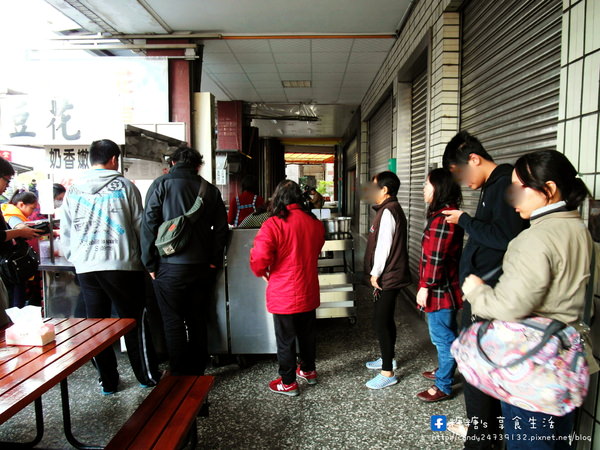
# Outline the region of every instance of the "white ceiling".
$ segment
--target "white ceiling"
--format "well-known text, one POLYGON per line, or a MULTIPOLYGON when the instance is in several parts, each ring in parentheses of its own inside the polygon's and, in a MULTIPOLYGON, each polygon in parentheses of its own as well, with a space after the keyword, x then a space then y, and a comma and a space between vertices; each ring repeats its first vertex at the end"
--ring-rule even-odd
POLYGON ((210 40, 204 42, 203 84, 216 86, 221 92, 211 89, 219 97, 260 102, 307 102, 353 104, 358 104, 386 56, 389 49, 393 43, 393 39, 355 39, 275 39, 253 40, 210 40), (312 84, 312 88, 283 88, 282 80, 309 80, 312 84))
POLYGON ((315 102, 323 104, 359 104, 393 43, 392 36, 410 5, 410 0, 251 0, 45 0, 89 31, 132 34, 190 32, 224 34, 225 40, 204 40, 204 56, 202 90, 213 92, 219 100, 243 100, 253 102, 315 102), (307 80, 312 82, 312 88, 282 88, 283 80, 307 80), (256 39, 257 35, 298 35, 298 39, 284 39, 280 38, 256 39), (349 38, 326 38, 323 34, 349 35, 349 38), (355 35, 363 33, 387 36, 364 38, 355 35), (244 39, 228 39, 234 35, 244 39))
POLYGON ((81 0, 77 1, 69 0, 68 3, 79 3, 95 12, 120 32, 132 34, 153 32, 162 33, 181 30, 203 32, 268 34, 277 33, 394 33, 411 0, 229 0, 81 0))

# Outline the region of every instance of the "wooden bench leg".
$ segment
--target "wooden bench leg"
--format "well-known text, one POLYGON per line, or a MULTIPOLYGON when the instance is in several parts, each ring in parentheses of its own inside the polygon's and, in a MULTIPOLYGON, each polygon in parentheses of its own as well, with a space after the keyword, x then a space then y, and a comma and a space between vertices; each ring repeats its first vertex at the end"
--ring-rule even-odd
POLYGON ((24 443, 8 442, 0 442, 0 448, 5 449, 10 449, 31 448, 38 444, 42 440, 44 433, 43 409, 42 405, 42 401, 41 396, 34 401, 34 405, 36 422, 36 435, 32 441, 24 443))
POLYGON ((101 446, 89 445, 84 444, 79 441, 73 436, 71 422, 71 418, 69 401, 68 384, 66 378, 60 382, 61 394, 61 398, 63 418, 64 430, 65 436, 68 442, 74 447, 78 449, 93 450, 105 448, 101 446))
POLYGON ((189 447, 191 449, 195 449, 198 443, 198 438, 197 427, 198 423, 197 417, 209 417, 209 405, 208 398, 203 404, 197 415, 196 419, 194 419, 190 433, 188 441, 189 447))
POLYGON ((192 427, 190 431, 189 448, 191 449, 195 449, 197 445, 198 441, 197 426, 197 419, 195 419, 192 425, 192 427))
POLYGON ((203 404, 197 416, 198 417, 209 417, 209 408, 210 404, 207 399, 203 404))

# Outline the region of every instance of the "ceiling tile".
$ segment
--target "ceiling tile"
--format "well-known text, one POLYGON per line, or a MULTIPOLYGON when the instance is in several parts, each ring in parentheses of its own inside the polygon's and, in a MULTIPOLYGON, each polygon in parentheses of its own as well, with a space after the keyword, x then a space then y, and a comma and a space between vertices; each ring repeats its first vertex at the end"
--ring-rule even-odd
POLYGON ((256 91, 260 94, 285 94, 284 88, 280 87, 278 88, 257 88, 256 91))
POLYGON ((310 40, 306 39, 270 39, 269 42, 273 52, 310 52, 310 40))
POLYGON ((221 80, 225 86, 226 88, 237 89, 254 89, 254 86, 247 80, 237 80, 229 81, 221 80))
POLYGON ((297 72, 293 73, 289 72, 280 72, 280 76, 281 80, 311 80, 311 76, 310 72, 297 72))
POLYGON ((363 96, 365 92, 365 89, 349 88, 342 88, 340 92, 340 97, 359 96, 363 96))
POLYGON ((368 80, 370 81, 375 78, 376 72, 355 72, 347 71, 345 75, 345 79, 360 80, 368 80))
POLYGON ((273 57, 271 53, 244 53, 236 52, 235 56, 239 62, 243 64, 248 63, 255 63, 259 64, 266 63, 273 63, 273 57))
POLYGON ((321 52, 319 53, 312 53, 312 63, 347 63, 349 52, 321 52))
POLYGON ((312 94, 312 88, 288 88, 284 90, 286 91, 285 92, 288 97, 307 96, 305 95, 311 96, 312 94))
POLYGON ((327 90, 313 89, 313 92, 314 98, 320 102, 325 101, 330 101, 333 99, 337 99, 339 95, 339 89, 337 90, 327 90))
POLYGON ((348 72, 366 73, 370 73, 375 74, 379 68, 379 64, 358 64, 354 63, 356 64, 348 64, 347 69, 348 72))
POLYGON ((263 100, 259 94, 258 94, 249 93, 244 96, 243 100, 251 102, 259 102, 263 101, 263 100))
POLYGON ((277 70, 275 64, 267 64, 249 63, 245 63, 247 64, 243 64, 243 69, 248 73, 261 73, 271 72, 276 73, 277 70))
POLYGON ((214 75, 203 71, 202 75, 201 84, 201 92, 210 92, 214 95, 217 100, 232 100, 226 93, 224 89, 218 84, 213 79, 214 75))
POLYGON ((353 47, 353 51, 364 52, 388 52, 392 45, 394 44, 395 40, 391 38, 377 38, 373 39, 356 39, 353 47))
POLYGON ((349 79, 345 76, 342 86, 344 88, 368 88, 372 81, 367 79, 363 80, 349 79))
POLYGON ((273 95, 261 95, 261 99, 260 101, 267 103, 286 103, 289 101, 285 95, 279 95, 275 94, 273 95))
POLYGON ((354 39, 312 39, 312 52, 347 52, 351 49, 354 39))
POLYGON ((257 92, 253 89, 242 89, 239 88, 235 89, 228 89, 229 92, 236 98, 243 99, 247 98, 251 96, 258 97, 258 96, 257 92))
POLYGON ((232 51, 236 53, 247 52, 271 52, 271 49, 269 45, 269 41, 264 39, 242 39, 240 40, 227 40, 227 42, 232 51))
POLYGON ((213 78, 222 82, 242 81, 249 82, 248 78, 247 77, 244 73, 216 73, 218 74, 213 74, 213 78))
POLYGON ((310 64, 311 60, 311 54, 307 52, 308 53, 282 53, 274 52, 274 57, 277 64, 283 63, 310 64))
POLYGON ((264 81, 268 80, 275 81, 280 81, 280 77, 278 73, 276 72, 266 72, 264 73, 249 73, 248 76, 252 81, 264 81))
POLYGON ((338 88, 339 90, 341 80, 314 80, 312 84, 313 88, 318 89, 323 89, 338 88))
POLYGON ((371 63, 379 65, 383 62, 388 53, 384 52, 357 52, 353 51, 350 56, 349 64, 360 63, 371 63))
POLYGON ((355 96, 353 97, 341 97, 337 100, 336 104, 345 105, 358 105, 360 104, 362 100, 362 96, 355 96))
POLYGON ((203 51, 204 54, 219 53, 223 52, 227 53, 231 51, 228 45, 227 46, 227 41, 221 40, 204 40, 203 43, 204 46, 203 51))
POLYGON ((281 82, 278 78, 277 80, 252 80, 252 83, 254 87, 258 89, 265 88, 282 87, 281 82))
POLYGON ((346 63, 333 63, 329 64, 323 63, 313 63, 312 68, 313 73, 343 73, 346 69, 346 63))
POLYGON ((327 73, 321 72, 315 72, 313 67, 313 69, 312 80, 315 81, 319 80, 330 81, 335 81, 333 80, 341 81, 344 77, 344 73, 342 72, 327 73))
POLYGON ((212 73, 243 73, 242 67, 236 63, 234 64, 206 64, 202 67, 212 73))
POLYGON ((235 56, 230 52, 223 52, 221 53, 217 53, 207 54, 203 55, 203 63, 206 64, 237 63, 235 56))
POLYGON ((302 72, 309 72, 311 71, 311 67, 310 63, 306 64, 277 64, 277 67, 280 73, 285 72, 283 73, 302 72))
POLYGON ((314 96, 310 95, 306 95, 292 96, 287 95, 289 96, 287 97, 290 102, 302 102, 307 103, 312 102, 314 96))

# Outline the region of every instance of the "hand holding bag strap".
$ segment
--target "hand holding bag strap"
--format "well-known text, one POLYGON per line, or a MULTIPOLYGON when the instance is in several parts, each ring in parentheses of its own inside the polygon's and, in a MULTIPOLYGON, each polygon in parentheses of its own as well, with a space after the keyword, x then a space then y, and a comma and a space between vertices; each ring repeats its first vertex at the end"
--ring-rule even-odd
POLYGON ((551 337, 563 329, 567 326, 565 323, 555 320, 551 320, 553 321, 548 325, 540 342, 525 354, 508 364, 502 366, 492 361, 482 348, 481 341, 491 325, 492 321, 486 321, 481 324, 477 332, 477 337, 476 341, 477 349, 480 355, 488 364, 497 369, 508 368, 520 364, 539 352, 548 342, 551 337))

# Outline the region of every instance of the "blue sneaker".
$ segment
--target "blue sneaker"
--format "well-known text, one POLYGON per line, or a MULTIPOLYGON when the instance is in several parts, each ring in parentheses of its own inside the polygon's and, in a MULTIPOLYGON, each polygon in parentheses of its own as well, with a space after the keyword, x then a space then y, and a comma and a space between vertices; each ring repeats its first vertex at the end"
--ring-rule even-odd
POLYGON ((395 376, 389 377, 379 374, 365 384, 370 389, 375 389, 373 390, 382 389, 391 386, 398 383, 398 378, 395 376))
POLYGON ((100 378, 98 381, 101 389, 100 390, 102 395, 107 396, 113 395, 117 392, 118 388, 119 381, 119 377, 117 375, 116 383, 109 385, 108 383, 105 385, 100 378))
MULTIPOLYGON (((378 360, 368 362, 365 364, 367 369, 374 370, 382 370, 382 358, 376 359, 378 360)), ((396 360, 392 361, 393 370, 397 370, 397 365, 396 360)))

